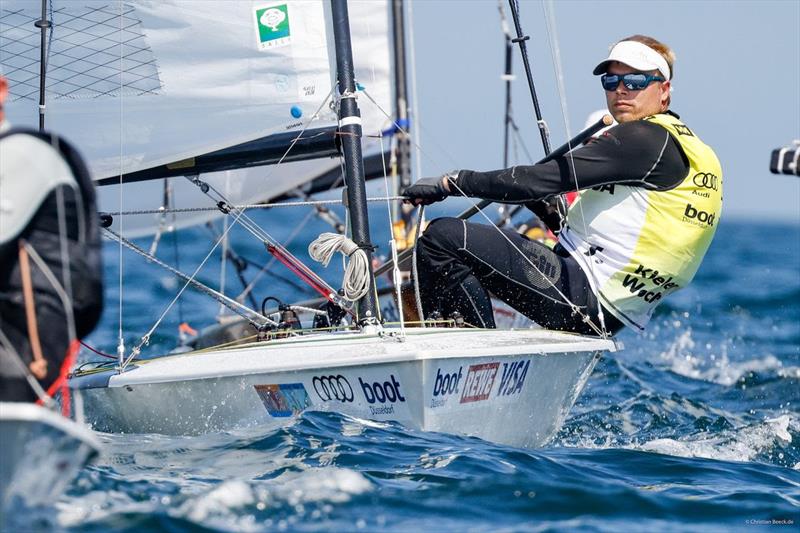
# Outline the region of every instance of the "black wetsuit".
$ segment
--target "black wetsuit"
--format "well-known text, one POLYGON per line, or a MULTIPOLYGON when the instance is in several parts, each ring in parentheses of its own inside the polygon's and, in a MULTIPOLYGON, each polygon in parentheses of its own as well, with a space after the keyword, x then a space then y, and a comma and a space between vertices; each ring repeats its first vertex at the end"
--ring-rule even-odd
MULTIPOLYGON (((19 240, 23 239, 32 246, 61 284, 71 288, 72 310, 78 339, 88 334, 98 322, 102 309, 102 274, 98 224, 94 188, 87 169, 77 151, 61 139, 49 134, 19 129, 13 129, 0 135, 0 140, 11 135, 33 135, 58 150, 69 166, 78 186, 78 191, 67 185, 60 185, 49 192, 25 228, 15 237, 0 245, 0 329, 11 345, 11 349, 0 342, 0 401, 33 401, 37 399, 15 359, 19 356, 26 367, 33 359, 26 317, 19 257, 19 240), (63 198, 67 253, 69 257, 69 269, 64 268, 59 230, 57 194, 60 188, 63 198), (70 284, 66 283, 65 274, 69 276, 70 284)), ((59 295, 35 262, 30 261, 31 279, 34 294, 35 310, 43 356, 47 361, 47 375, 38 381, 46 390, 57 378, 70 341, 66 311, 59 295)), ((11 176, 12 179, 31 179, 25 176, 11 176)))
MULTIPOLYGON (((514 231, 503 230, 502 234, 492 226, 469 223, 453 218, 440 218, 431 222, 418 244, 418 268, 423 307, 427 317, 435 310, 447 317, 457 310, 469 324, 481 327, 496 327, 487 290, 544 327, 587 334, 597 334, 583 319, 586 315, 598 326, 598 303, 584 272, 564 248, 557 244, 553 250, 514 231), (566 300, 577 306, 581 312, 577 314, 566 300), (529 259, 521 258, 520 251, 529 259)), ((664 128, 651 122, 641 120, 615 126, 590 143, 568 155, 540 165, 514 167, 490 172, 460 171, 450 192, 507 203, 527 204, 537 215, 544 215, 546 199, 570 191, 623 184, 665 191, 676 186, 684 179, 689 169, 689 163, 680 146, 664 128)), ((612 314, 604 312, 606 328, 613 333, 624 327, 612 314)), ((552 216, 547 223, 557 231, 552 216)))

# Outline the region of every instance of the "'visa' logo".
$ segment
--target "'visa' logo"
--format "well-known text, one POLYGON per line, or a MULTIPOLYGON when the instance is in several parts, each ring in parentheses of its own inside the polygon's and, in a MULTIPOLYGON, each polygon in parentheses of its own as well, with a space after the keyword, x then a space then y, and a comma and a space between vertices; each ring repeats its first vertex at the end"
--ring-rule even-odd
POLYGON ((509 363, 503 363, 503 370, 500 384, 497 395, 500 396, 506 396, 516 394, 522 391, 530 364, 530 360, 525 361, 517 361, 509 363))

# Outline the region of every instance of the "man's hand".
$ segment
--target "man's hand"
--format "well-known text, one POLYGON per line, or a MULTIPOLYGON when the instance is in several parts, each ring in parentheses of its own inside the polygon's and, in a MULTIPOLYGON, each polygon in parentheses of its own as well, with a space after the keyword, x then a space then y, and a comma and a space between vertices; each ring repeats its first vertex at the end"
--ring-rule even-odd
POLYGON ((421 205, 427 205, 444 200, 450 193, 449 180, 453 177, 449 174, 440 177, 432 178, 422 178, 404 190, 401 194, 406 197, 403 203, 410 203, 416 206, 421 205))
POLYGON ((562 196, 555 196, 544 200, 536 200, 523 204, 529 209, 557 236, 561 230, 562 218, 561 209, 566 214, 566 206, 562 196), (563 209, 560 204, 564 205, 563 209))

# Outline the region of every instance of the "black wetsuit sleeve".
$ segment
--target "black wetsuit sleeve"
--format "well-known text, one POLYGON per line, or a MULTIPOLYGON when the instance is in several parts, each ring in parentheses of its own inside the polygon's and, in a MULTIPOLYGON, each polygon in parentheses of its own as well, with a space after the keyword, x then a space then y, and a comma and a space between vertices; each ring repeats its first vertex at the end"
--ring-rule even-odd
POLYGON ((641 120, 618 125, 604 132, 597 140, 566 155, 546 163, 529 166, 517 166, 501 170, 485 172, 460 170, 457 180, 458 187, 466 196, 477 197, 505 203, 524 203, 571 191, 618 183, 658 190, 667 190, 676 186, 685 178, 689 168, 688 160, 677 142, 666 129, 654 123, 641 120))

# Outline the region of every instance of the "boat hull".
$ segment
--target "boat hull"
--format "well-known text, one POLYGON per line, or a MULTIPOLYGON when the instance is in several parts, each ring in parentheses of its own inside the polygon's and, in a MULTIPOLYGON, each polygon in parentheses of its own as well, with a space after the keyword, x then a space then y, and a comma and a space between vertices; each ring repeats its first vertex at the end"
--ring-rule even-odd
POLYGON ((100 443, 88 428, 42 407, 26 403, 0 402, 0 433, 2 440, 0 451, 0 500, 2 507, 0 514, 0 527, 4 524, 13 511, 18 510, 18 502, 28 506, 54 503, 82 467, 100 452, 100 443))
POLYGON ((97 430, 113 432, 146 432, 170 434, 199 434, 269 423, 283 423, 307 409, 339 412, 360 419, 398 422, 412 429, 469 435, 516 446, 535 447, 543 445, 557 431, 585 383, 599 355, 615 346, 609 341, 539 331, 507 332, 480 330, 417 330, 403 338, 350 335, 328 336, 328 340, 295 341, 195 354, 183 354, 153 361, 121 374, 88 376, 72 380, 72 387, 83 389, 87 418, 97 430))

